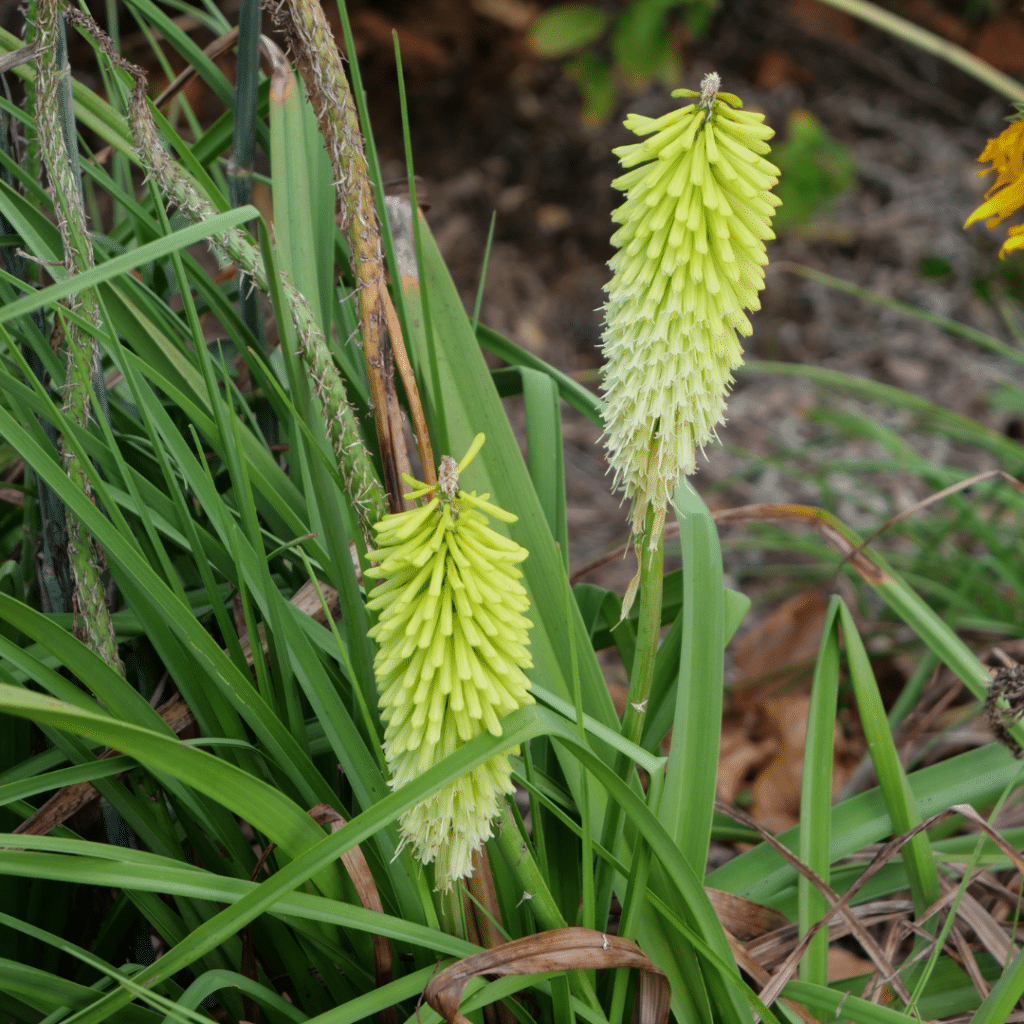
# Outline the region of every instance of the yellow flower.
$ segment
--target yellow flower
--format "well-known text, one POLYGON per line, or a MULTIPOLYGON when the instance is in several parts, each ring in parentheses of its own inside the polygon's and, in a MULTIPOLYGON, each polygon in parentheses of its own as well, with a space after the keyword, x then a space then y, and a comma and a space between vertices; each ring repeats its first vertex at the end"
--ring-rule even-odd
MULTIPOLYGON (((487 501, 489 496, 459 490, 458 477, 482 447, 484 435, 478 434, 460 465, 445 455, 434 487, 405 476, 414 489, 407 498, 430 497, 426 505, 385 517, 374 525, 379 549, 366 553, 377 565, 364 573, 384 580, 373 591, 366 607, 380 611, 378 622, 368 633, 380 646, 374 663, 385 730, 384 752, 396 790, 486 730, 501 737, 503 716, 534 701, 523 669, 533 666, 528 650, 529 600, 517 566, 529 552, 487 526, 488 516, 510 523, 518 518, 487 501)), ((434 862, 436 887, 446 891, 458 879, 472 874, 472 855, 490 835, 501 795, 513 792, 508 754, 520 752, 517 746, 491 759, 426 799, 400 818, 402 836, 422 863, 434 862)))
POLYGON ((624 168, 633 168, 612 183, 627 196, 613 217, 621 226, 611 239, 618 251, 608 264, 615 274, 606 289, 603 385, 608 456, 617 484, 632 502, 632 531, 642 533, 647 510, 654 509, 656 541, 669 499, 681 477, 694 472, 696 453, 715 435, 735 369, 743 360, 738 334, 750 335, 752 328, 745 310, 756 310, 767 258, 764 241, 775 237, 769 224, 780 201, 771 192, 780 171, 766 159, 773 134, 761 114, 745 111, 737 96, 719 91, 720 77, 712 72, 703 79, 701 93, 679 89, 671 95, 700 99, 656 119, 630 114, 624 125, 646 140, 614 150, 624 168))
MULTIPOLYGON (((987 219, 987 228, 993 228, 1024 206, 1024 120, 1015 120, 998 137, 989 140, 977 162, 984 163, 991 162, 992 166, 978 172, 979 178, 995 170, 997 178, 986 193, 986 201, 974 211, 964 224, 965 228, 982 219, 987 219)), ((1024 224, 1009 227, 1008 237, 999 251, 1000 258, 1005 259, 1008 252, 1015 250, 1024 250, 1024 224)))

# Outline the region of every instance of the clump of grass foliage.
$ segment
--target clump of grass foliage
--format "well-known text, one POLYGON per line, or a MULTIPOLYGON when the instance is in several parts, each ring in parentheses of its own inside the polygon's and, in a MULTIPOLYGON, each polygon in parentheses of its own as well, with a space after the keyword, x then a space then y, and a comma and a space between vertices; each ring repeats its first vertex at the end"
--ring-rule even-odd
MULTIPOLYGON (((243 0, 238 35, 214 6, 171 5, 239 49, 235 84, 155 0, 127 0, 135 24, 173 48, 225 105, 218 121, 179 133, 111 40, 84 14, 56 0, 32 0, 27 41, 0 33, 1 60, 20 80, 25 102, 0 101, 6 126, 0 163, 0 828, 0 1022, 74 1024, 265 1020, 273 1024, 416 1020, 623 1021, 634 1004, 640 1021, 848 1020, 868 1024, 970 1014, 980 1024, 1006 1020, 1024 990, 1024 965, 1012 924, 979 915, 971 873, 1021 870, 1018 832, 1001 837, 977 824, 1022 783, 1019 763, 997 742, 908 774, 900 763, 867 653, 849 608, 832 597, 815 668, 803 772, 802 826, 774 840, 715 811, 725 647, 750 603, 724 586, 716 520, 684 481, 667 504, 679 527, 684 569, 663 579, 659 536, 644 545, 637 606, 622 619, 622 596, 588 584, 570 588, 559 404, 565 400, 605 428, 598 399, 467 315, 425 223, 385 196, 355 62, 351 90, 318 4, 284 0, 271 7, 291 54, 260 38, 258 6, 243 0), (416 430, 423 493, 442 494, 449 525, 468 507, 488 513, 529 598, 529 655, 509 642, 534 699, 462 741, 392 792, 375 673, 377 622, 366 550, 384 514, 409 515, 404 416, 416 430), (499 791, 497 822, 467 881, 438 878, 401 831, 411 812, 486 763, 506 764, 529 801, 528 820, 499 791), (831 807, 832 746, 840 675, 851 681, 879 786, 831 807), (828 984, 829 942, 852 931, 876 967, 874 978, 828 984), (595 651, 614 644, 632 677, 630 710, 618 720, 595 651), (67 76, 67 33, 94 46, 103 96, 67 76), (274 231, 247 201, 256 147, 270 157, 274 231), (736 938, 754 917, 780 927, 772 973, 736 938), (706 877, 709 840, 741 834, 751 847, 706 877), (524 462, 499 396, 524 395, 529 456, 524 462), (889 896, 910 891, 885 944, 868 928, 889 896), (437 458, 469 452, 457 484, 434 477, 437 458), (979 831, 961 837, 934 828, 951 807, 979 831), (233 269, 211 277, 204 246, 233 269), (507 364, 489 372, 482 347, 507 364)), ((825 509, 741 509, 734 521, 795 520, 816 526, 831 564, 873 590, 927 651, 921 664, 942 662, 982 701, 992 677, 955 630, 965 621, 906 579, 825 509)), ((948 475, 914 463, 928 481, 945 487, 948 475)), ((392 518, 395 549, 412 536, 392 518)))

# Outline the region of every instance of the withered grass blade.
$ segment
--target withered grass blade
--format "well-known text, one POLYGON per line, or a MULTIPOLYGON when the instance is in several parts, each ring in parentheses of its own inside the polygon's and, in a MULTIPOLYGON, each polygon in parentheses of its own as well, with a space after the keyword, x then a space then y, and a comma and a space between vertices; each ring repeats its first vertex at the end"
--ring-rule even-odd
MULTIPOLYGON (((1019 955, 1020 949, 1012 942, 1004 927, 993 916, 967 889, 960 896, 956 912, 957 918, 964 923, 975 936, 978 943, 999 963, 1009 963, 1019 955)), ((953 903, 959 891, 959 885, 940 874, 940 884, 943 890, 943 898, 929 910, 933 911, 953 903)), ((984 998, 988 991, 979 990, 984 998)))
POLYGON ((888 575, 862 551, 863 544, 854 544, 846 534, 853 533, 839 519, 823 509, 808 505, 762 503, 715 512, 714 518, 717 525, 722 526, 737 524, 774 522, 788 524, 802 524, 811 526, 827 544, 839 553, 868 583, 881 584, 889 579, 888 575))
MULTIPOLYGON (((854 543, 844 533, 852 533, 837 517, 823 509, 808 505, 761 503, 713 511, 713 519, 719 527, 757 523, 768 523, 811 526, 825 542, 850 562, 866 581, 879 583, 884 582, 888 576, 862 550, 868 542, 854 543)), ((570 580, 574 584, 589 573, 609 562, 622 557, 628 545, 623 545, 574 571, 570 580)), ((668 523, 665 532, 666 541, 674 539, 678 534, 678 526, 668 523)), ((944 490, 921 504, 929 504, 947 495, 944 490)), ((979 481, 973 479, 964 482, 963 487, 979 481)), ((1000 475, 996 472, 982 476, 1000 475)))
MULTIPOLYGON (((764 970, 771 971, 786 960, 799 940, 797 923, 791 922, 778 929, 747 941, 744 948, 764 970)), ((909 920, 913 912, 913 901, 898 899, 874 900, 850 909, 865 928, 909 920)), ((830 942, 851 935, 851 930, 845 921, 833 918, 830 922, 828 932, 830 942)), ((887 959, 891 959, 890 953, 886 952, 887 959)))
MULTIPOLYGON (((730 933, 729 941, 738 966, 752 978, 762 989, 768 986, 771 981, 771 976, 759 960, 738 940, 730 933)), ((816 1024, 817 1018, 809 1011, 794 1001, 783 997, 782 1002, 807 1024, 816 1024)))
MULTIPOLYGON (((716 809, 758 830, 768 843, 823 891, 832 905, 830 912, 809 930, 759 995, 770 1006, 795 970, 810 938, 838 913, 875 964, 882 983, 890 984, 905 1003, 905 986, 889 965, 890 949, 882 949, 865 931, 865 921, 858 921, 848 905, 858 891, 917 834, 930 828, 952 815, 960 815, 971 822, 992 839, 1007 856, 1019 872, 1024 866, 1024 858, 969 804, 956 804, 927 818, 914 828, 882 845, 860 876, 849 888, 841 899, 818 879, 772 836, 736 810, 716 801, 716 809)), ((1011 956, 1017 951, 1003 936, 997 938, 993 929, 984 926, 980 915, 988 916, 977 901, 961 901, 958 915, 990 952, 995 950, 1011 956)), ((947 906, 955 894, 955 888, 929 909, 922 920, 947 906)), ((918 932, 921 922, 898 922, 898 927, 918 932)), ((934 938, 921 930, 922 939, 934 938)))
MULTIPOLYGON (((890 984, 905 1003, 910 1003, 910 995, 891 962, 879 945, 850 910, 849 903, 862 882, 858 880, 842 897, 772 835, 751 819, 716 799, 716 809, 740 822, 756 829, 766 842, 781 855, 825 897, 831 908, 820 920, 809 929, 782 966, 773 976, 771 982, 759 995, 768 1006, 773 1003, 787 982, 794 977, 810 940, 822 927, 826 927, 834 914, 840 915, 873 963, 885 982, 890 984)), ((887 844, 865 871, 865 875, 873 873, 887 860, 892 858, 913 835, 902 836, 899 846, 891 850, 892 844, 887 844)))
POLYGON ((475 977, 525 975, 572 970, 591 970, 633 966, 641 971, 637 1010, 634 1019, 641 1024, 667 1024, 671 994, 667 978, 648 958, 635 942, 589 929, 573 927, 542 932, 460 960, 439 973, 425 988, 424 996, 429 1005, 450 1024, 469 1024, 459 1010, 462 993, 468 981, 475 977))

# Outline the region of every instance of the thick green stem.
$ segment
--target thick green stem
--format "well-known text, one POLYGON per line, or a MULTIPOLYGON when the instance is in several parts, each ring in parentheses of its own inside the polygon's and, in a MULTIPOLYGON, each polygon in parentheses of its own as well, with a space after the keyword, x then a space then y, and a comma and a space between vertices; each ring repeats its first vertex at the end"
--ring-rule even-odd
MULTIPOLYGON (((69 274, 81 273, 93 267, 93 251, 84 216, 70 86, 70 68, 67 61, 60 0, 38 0, 36 25, 37 53, 36 59, 37 117, 39 143, 50 181, 56 217, 62 240, 65 266, 69 274)), ((123 673, 102 582, 103 555, 76 516, 68 515, 68 556, 74 579, 73 609, 85 643, 117 671, 123 673)), ((66 327, 67 363, 63 412, 78 426, 87 430, 92 412, 91 388, 102 389, 101 364, 96 340, 71 320, 66 327)), ((66 447, 62 452, 65 471, 73 483, 92 501, 92 490, 85 466, 66 447)), ((104 328, 95 294, 88 290, 71 298, 70 307, 82 312, 99 332, 104 328)))
POLYGON ((506 861, 523 887, 523 900, 529 900, 532 912, 543 929, 549 930, 567 927, 567 922, 562 915, 526 842, 519 830, 518 824, 507 801, 503 801, 495 840, 506 861))
MULTIPOLYGON (((627 888, 623 900, 618 934, 625 938, 635 939, 638 935, 645 906, 645 898, 651 863, 651 846, 639 836, 634 849, 627 888)), ((609 1021, 614 1024, 625 1019, 625 1005, 630 973, 623 969, 617 969, 615 979, 609 1021)), ((659 774, 649 780, 648 804, 656 816, 660 806, 660 799, 664 784, 664 775, 659 774)))
MULTIPOLYGON (((646 710, 660 638, 663 591, 664 541, 663 518, 656 517, 652 508, 647 513, 644 536, 639 539, 637 550, 640 566, 640 600, 637 644, 627 703, 621 722, 621 734, 631 742, 639 742, 646 710), (651 534, 656 528, 660 530, 656 539, 651 534)), ((626 757, 620 754, 619 761, 625 763, 626 757)))
POLYGON ((466 938, 466 930, 461 888, 457 885, 446 890, 442 890, 440 894, 440 909, 439 918, 442 929, 448 934, 461 938, 466 938))

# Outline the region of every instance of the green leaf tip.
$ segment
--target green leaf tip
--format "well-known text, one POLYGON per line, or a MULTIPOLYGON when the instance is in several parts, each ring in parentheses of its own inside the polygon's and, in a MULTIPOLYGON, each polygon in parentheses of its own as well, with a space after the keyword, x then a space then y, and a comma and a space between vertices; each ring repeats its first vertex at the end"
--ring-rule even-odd
POLYGON ((743 355, 738 334, 750 335, 752 328, 745 311, 759 309, 758 292, 764 287, 765 241, 774 238, 770 223, 780 201, 771 193, 780 171, 766 159, 773 130, 764 124, 764 115, 744 110, 738 96, 719 92, 720 76, 711 72, 701 83, 701 93, 678 89, 673 95, 697 100, 656 119, 630 114, 624 125, 645 140, 614 150, 627 172, 612 183, 627 196, 612 218, 621 225, 611 239, 618 251, 608 264, 615 274, 606 288, 603 385, 608 456, 616 482, 632 503, 631 520, 634 533, 642 532, 647 509, 653 506, 659 522, 679 479, 694 472, 696 456, 724 420, 725 399, 743 355))
MULTIPOLYGON (((374 664, 385 728, 384 750, 395 790, 415 778, 484 731, 502 736, 501 718, 533 701, 525 669, 532 666, 529 650, 529 600, 518 565, 529 552, 488 526, 488 516, 512 523, 517 518, 489 502, 489 496, 460 490, 457 479, 484 443, 480 433, 459 465, 449 456, 443 457, 435 486, 405 477, 412 490, 409 496, 429 499, 421 506, 382 518, 374 527, 378 547, 367 555, 378 564, 364 574, 383 580, 372 592, 367 607, 381 612, 369 634, 380 646, 374 664)), ((472 872, 472 855, 490 835, 501 797, 513 791, 508 755, 520 752, 517 746, 489 760, 420 803, 401 818, 402 837, 422 863, 435 862, 435 882, 442 891, 472 872)))

